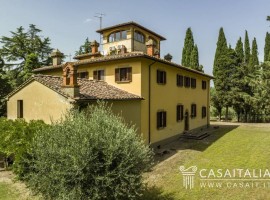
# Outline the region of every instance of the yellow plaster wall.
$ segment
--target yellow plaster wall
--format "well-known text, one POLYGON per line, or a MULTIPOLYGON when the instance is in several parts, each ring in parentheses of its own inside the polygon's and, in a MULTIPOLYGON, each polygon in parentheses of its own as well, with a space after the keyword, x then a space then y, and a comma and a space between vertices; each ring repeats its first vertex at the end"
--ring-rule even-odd
MULTIPOLYGON (((209 102, 208 104, 209 94, 209 79, 200 75, 193 73, 185 71, 181 69, 157 62, 151 66, 151 102, 150 106, 151 114, 150 118, 151 122, 151 143, 155 143, 171 137, 184 132, 184 120, 180 122, 176 122, 176 107, 178 103, 184 105, 184 111, 188 110, 190 116, 191 112, 191 104, 194 103, 197 105, 197 117, 193 119, 189 117, 189 130, 204 126, 209 123, 209 102), (196 78, 197 84, 196 89, 181 87, 177 87, 176 82, 176 75, 177 73, 182 75, 191 77, 196 78), (157 130, 157 120, 156 115, 159 110, 163 110, 167 112, 167 126, 163 129, 157 130), (157 70, 162 70, 166 71, 167 81, 166 85, 159 85, 156 80, 157 74, 157 70), (201 112, 202 106, 207 106, 207 115, 208 117, 204 118, 201 117, 201 112), (207 80, 207 90, 202 90, 202 80, 207 80)), ((145 73, 142 77, 142 95, 148 98, 148 94, 148 66, 154 61, 149 61, 145 60, 142 65, 142 71, 145 73)), ((148 99, 146 99, 142 104, 142 130, 148 130, 148 99)))
POLYGON ((132 52, 132 49, 134 49, 134 51, 140 51, 146 53, 146 45, 142 43, 135 40, 134 39, 134 44, 133 41, 134 31, 138 31, 142 33, 145 37, 145 41, 146 43, 149 39, 149 36, 157 41, 157 44, 156 49, 159 50, 160 46, 160 40, 154 35, 144 30, 137 27, 129 26, 125 26, 127 27, 118 28, 111 30, 105 31, 103 34, 103 50, 105 55, 108 55, 110 51, 110 47, 116 47, 119 45, 125 45, 126 49, 127 47, 127 52, 132 52), (120 31, 122 30, 126 30, 127 32, 127 39, 114 42, 108 42, 108 36, 112 33, 116 31, 120 31))
POLYGON ((29 84, 20 90, 8 99, 7 103, 8 111, 7 115, 8 119, 17 119, 17 100, 23 100, 23 114, 26 121, 32 120, 36 120, 40 119, 49 124, 51 123, 51 119, 56 120, 60 119, 63 114, 69 109, 71 108, 71 104, 67 100, 67 99, 50 89, 38 82, 34 81, 29 84))
POLYGON ((85 65, 79 66, 78 68, 78 72, 83 71, 88 71, 89 75, 89 79, 93 79, 93 71, 98 70, 105 70, 105 81, 109 84, 121 89, 137 95, 141 96, 141 62, 137 60, 133 59, 129 59, 128 61, 123 60, 119 61, 114 61, 103 63, 96 63, 85 65), (121 67, 132 67, 132 81, 130 82, 115 82, 115 69, 121 67))

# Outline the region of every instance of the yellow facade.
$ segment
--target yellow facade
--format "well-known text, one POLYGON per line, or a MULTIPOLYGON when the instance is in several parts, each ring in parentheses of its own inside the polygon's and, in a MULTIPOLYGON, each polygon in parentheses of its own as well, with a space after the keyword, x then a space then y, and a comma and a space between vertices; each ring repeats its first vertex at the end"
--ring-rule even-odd
MULTIPOLYGON (((209 77, 173 66, 169 62, 168 64, 145 58, 132 58, 121 60, 87 64, 78 66, 78 72, 83 72, 87 71, 89 74, 89 79, 93 79, 93 71, 98 70, 104 70, 105 74, 104 79, 107 83, 121 89, 140 96, 144 99, 135 103, 140 105, 139 107, 130 101, 119 101, 115 106, 119 112, 124 112, 127 119, 136 123, 138 129, 143 136, 145 141, 147 141, 154 145, 169 138, 177 136, 181 134, 185 131, 185 120, 178 122, 176 120, 176 106, 179 104, 183 105, 185 112, 191 113, 191 104, 196 104, 197 108, 197 116, 194 118, 189 117, 189 130, 203 127, 209 125, 209 91, 210 79, 209 77), (132 82, 123 82, 123 83, 115 81, 115 69, 120 67, 132 67, 132 82), (194 88, 178 87, 176 84, 176 74, 178 74, 196 79, 197 86, 194 88), (161 130, 157 129, 157 113, 159 110, 163 110, 167 112, 167 126, 161 130), (166 71, 167 81, 165 85, 157 84, 157 70, 161 70, 166 71), (202 106, 207 107, 207 117, 201 118, 202 106), (203 90, 202 87, 202 80, 207 81, 207 89, 203 90), (140 120, 138 120, 138 113, 134 111, 138 109, 140 110, 140 120), (149 64, 150 68, 150 88, 149 85, 149 64)), ((61 75, 62 71, 59 69, 51 72, 52 75, 61 75)), ((50 74, 50 72, 46 72, 46 74, 50 74)))
POLYGON ((65 114, 67 110, 71 110, 72 106, 67 99, 59 94, 48 88, 39 82, 33 81, 21 89, 10 97, 7 102, 8 111, 7 115, 9 119, 17 119, 17 100, 23 100, 23 118, 27 121, 33 120, 37 120, 41 119, 46 123, 50 124, 52 120, 58 120, 65 114))

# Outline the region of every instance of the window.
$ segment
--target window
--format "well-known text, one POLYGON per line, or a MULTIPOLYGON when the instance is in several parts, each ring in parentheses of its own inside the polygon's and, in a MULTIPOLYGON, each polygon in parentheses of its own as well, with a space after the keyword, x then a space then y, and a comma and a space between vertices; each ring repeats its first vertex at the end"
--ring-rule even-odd
POLYGON ((114 32, 110 34, 108 38, 108 42, 113 42, 121 40, 127 39, 127 31, 116 31, 118 32, 114 32))
POLYGON ((17 100, 17 118, 23 118, 23 100, 17 100))
POLYGON ((93 72, 93 79, 96 80, 100 80, 104 81, 104 70, 96 70, 94 71, 93 72))
POLYGON ((202 118, 205 118, 207 114, 206 113, 206 107, 204 105, 202 108, 202 118))
POLYGON ((157 70, 157 83, 162 84, 166 84, 166 72, 165 71, 157 70))
POLYGON ((194 118, 196 117, 196 104, 192 104, 191 107, 191 117, 194 118))
POLYGON ((153 44, 157 46, 158 42, 157 44, 157 40, 150 36, 149 35, 149 40, 152 39, 153 40, 153 44))
POLYGON ((86 72, 78 72, 78 78, 88 78, 88 74, 90 73, 86 72))
POLYGON ((202 89, 206 89, 207 88, 207 84, 206 81, 202 81, 202 89))
POLYGON ((184 106, 182 105, 177 105, 177 110, 176 108, 177 113, 176 114, 176 118, 177 122, 182 121, 184 118, 184 106))
POLYGON ((166 111, 161 111, 157 112, 157 129, 161 129, 166 127, 166 111))
POLYGON ((191 88, 196 88, 196 79, 192 78, 191 79, 191 88))
POLYGON ((130 67, 126 67, 128 68, 116 68, 115 71, 115 81, 118 82, 131 82, 132 80, 132 68, 130 67))
POLYGON ((134 34, 134 39, 139 42, 144 43, 145 43, 145 39, 144 35, 140 32, 139 31, 135 31, 134 34))
POLYGON ((183 87, 183 76, 182 75, 178 75, 178 73, 176 77, 177 81, 177 86, 179 87, 183 87))
POLYGON ((185 87, 190 87, 190 77, 184 77, 184 79, 185 83, 184 81, 185 87))

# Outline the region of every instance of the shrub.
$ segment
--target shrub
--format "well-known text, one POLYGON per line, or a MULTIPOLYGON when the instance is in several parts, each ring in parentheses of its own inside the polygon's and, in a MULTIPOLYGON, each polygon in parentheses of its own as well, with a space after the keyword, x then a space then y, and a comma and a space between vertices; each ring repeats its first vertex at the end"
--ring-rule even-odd
POLYGON ((145 145, 143 140, 136 132, 135 128, 124 124, 121 118, 113 115, 111 109, 104 103, 100 102, 97 106, 91 106, 82 112, 74 111, 70 112, 63 120, 39 131, 33 143, 33 147, 34 163, 28 184, 35 191, 40 193, 47 199, 135 199, 141 194, 143 186, 142 181, 142 173, 150 167, 152 163, 152 152, 149 147, 145 145))
POLYGON ((35 134, 41 127, 46 126, 44 122, 39 120, 37 121, 31 121, 28 123, 22 119, 13 120, 9 120, 5 118, 0 118, 0 151, 5 158, 11 163, 13 163, 12 167, 14 171, 18 176, 18 177, 22 179, 29 169, 29 165, 24 162, 24 158, 30 156, 29 149, 35 134))

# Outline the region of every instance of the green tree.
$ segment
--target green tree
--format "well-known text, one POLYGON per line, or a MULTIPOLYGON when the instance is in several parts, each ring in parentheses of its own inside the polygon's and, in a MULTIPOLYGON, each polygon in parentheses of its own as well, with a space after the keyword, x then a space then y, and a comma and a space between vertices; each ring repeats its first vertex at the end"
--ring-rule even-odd
POLYGON ((250 58, 250 45, 249 40, 248 33, 249 32, 245 31, 245 35, 244 50, 244 62, 247 64, 249 64, 250 58))
POLYGON ((265 39, 264 54, 264 63, 266 61, 270 61, 270 56, 269 58, 270 52, 270 35, 267 31, 265 39))
POLYGON ((1 38, 0 43, 2 43, 2 47, 0 50, 0 55, 5 61, 5 68, 9 68, 11 70, 16 72, 12 74, 16 74, 15 78, 21 80, 17 83, 19 84, 25 79, 21 77, 27 77, 26 73, 31 73, 31 70, 42 65, 49 65, 51 61, 50 56, 52 49, 50 46, 50 39, 47 37, 43 38, 40 34, 42 31, 32 24, 30 24, 28 30, 26 30, 21 26, 15 31, 11 31, 11 37, 4 36, 1 38), (33 67, 33 62, 35 64, 33 67))
POLYGON ((215 99, 215 104, 218 112, 220 112, 219 115, 220 117, 221 115, 222 108, 224 105, 223 90, 222 84, 223 86, 225 83, 223 85, 224 78, 226 78, 223 73, 224 67, 222 62, 224 61, 225 57, 227 54, 228 50, 226 38, 222 26, 219 31, 219 33, 216 50, 215 55, 213 70, 213 74, 215 78, 214 80, 215 90, 216 91, 214 101, 215 99))
POLYGON ((185 40, 183 49, 182 54, 182 65, 186 67, 190 67, 191 65, 191 57, 192 51, 194 47, 194 43, 193 34, 191 28, 188 28, 186 32, 185 40))
POLYGON ((241 37, 240 37, 237 42, 235 49, 235 51, 239 59, 240 63, 243 63, 244 59, 244 54, 243 45, 241 37))
POLYGON ((252 44, 252 52, 250 57, 249 66, 251 67, 251 74, 253 70, 252 69, 253 68, 255 67, 253 66, 259 65, 258 54, 258 49, 257 45, 256 38, 254 38, 252 44))
POLYGON ((75 52, 75 55, 81 55, 82 54, 91 53, 91 45, 90 47, 91 43, 88 38, 89 37, 87 37, 84 43, 85 44, 82 44, 79 48, 79 50, 75 52))
POLYGON ((197 45, 195 45, 191 53, 190 66, 193 70, 194 69, 199 70, 199 56, 198 49, 197 45))
POLYGON ((7 110, 5 97, 10 91, 11 93, 12 88, 7 77, 6 73, 3 68, 4 68, 4 61, 0 56, 0 117, 6 115, 7 110))
POLYGON ((109 107, 102 103, 98 103, 98 106, 92 106, 81 112, 77 111, 73 111, 68 114, 63 121, 48 127, 43 128, 37 133, 31 149, 33 150, 32 164, 28 183, 34 191, 41 193, 45 199, 89 199, 93 200, 104 199, 112 200, 119 199, 138 199, 138 196, 142 193, 143 185, 142 173, 149 169, 152 163, 152 152, 149 147, 144 142, 140 135, 136 133, 135 127, 125 124, 123 119, 114 115, 109 107))

